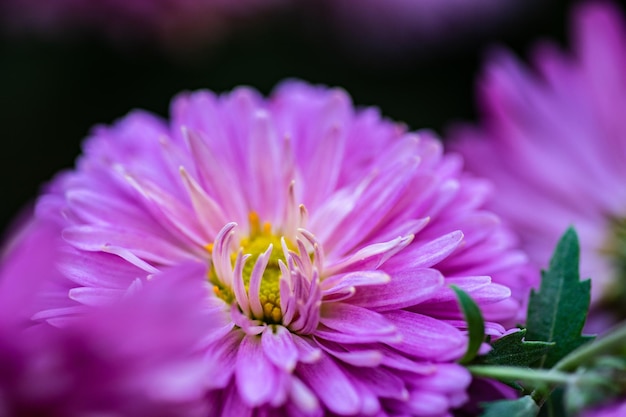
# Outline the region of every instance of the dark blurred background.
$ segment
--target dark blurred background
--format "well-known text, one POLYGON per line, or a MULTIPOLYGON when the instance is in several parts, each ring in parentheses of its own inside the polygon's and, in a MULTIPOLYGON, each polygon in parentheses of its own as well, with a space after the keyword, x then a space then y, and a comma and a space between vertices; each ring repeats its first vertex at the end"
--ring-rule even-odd
POLYGON ((514 22, 453 44, 408 50, 399 56, 363 52, 352 54, 346 44, 337 41, 337 33, 324 30, 325 22, 313 23, 302 13, 284 12, 230 34, 214 44, 178 52, 144 44, 113 42, 91 34, 56 36, 22 33, 0 35, 0 116, 2 139, 0 154, 0 230, 4 230, 19 210, 35 197, 40 187, 58 171, 71 166, 80 150, 80 143, 94 124, 111 122, 135 108, 142 108, 166 116, 171 97, 180 91, 204 88, 222 92, 243 84, 253 86, 266 95, 281 79, 293 77, 316 83, 344 87, 352 96, 356 105, 377 105, 387 117, 407 123, 412 129, 431 128, 442 134, 451 122, 476 120, 474 101, 474 85, 487 49, 495 45, 505 45, 526 59, 533 43, 547 37, 565 45, 568 13, 574 1, 557 0, 540 2, 532 10, 520 15, 514 22))

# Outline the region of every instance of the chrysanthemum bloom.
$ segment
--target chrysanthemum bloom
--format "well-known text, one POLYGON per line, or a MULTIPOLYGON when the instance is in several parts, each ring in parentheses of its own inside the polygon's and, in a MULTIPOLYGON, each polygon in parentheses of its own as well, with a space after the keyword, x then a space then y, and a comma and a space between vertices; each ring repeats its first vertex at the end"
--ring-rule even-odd
POLYGON ((504 330, 500 324, 517 318, 528 285, 524 280, 525 255, 512 248, 513 240, 494 215, 481 209, 488 188, 484 182, 462 175, 460 158, 443 155, 441 144, 427 133, 407 133, 404 127, 382 119, 376 109, 355 110, 344 91, 287 82, 267 100, 245 87, 220 97, 205 91, 182 95, 173 101, 170 123, 143 112, 134 112, 111 127, 98 127, 86 142, 76 169, 57 178, 51 192, 38 201, 39 218, 57 222, 67 243, 59 269, 74 285, 64 303, 47 293, 48 307, 33 318, 58 322, 81 313, 85 306, 106 304, 125 295, 135 280, 192 260, 206 266, 198 278, 211 286, 209 303, 228 323, 219 331, 207 330, 205 387, 208 397, 223 416, 270 415, 311 415, 444 416, 466 400, 465 390, 470 381, 469 374, 455 362, 464 354, 467 343, 465 325, 450 284, 467 291, 483 309, 489 333, 498 337, 504 330))
POLYGON ((52 1, 42 0, 3 0, 0 4, 0 20, 6 28, 19 32, 33 31, 54 32, 66 32, 75 29, 91 32, 100 32, 124 42, 134 39, 156 40, 180 48, 187 47, 189 42, 200 43, 214 39, 230 29, 278 6, 283 0, 239 0, 235 2, 228 0, 59 0, 52 1))
POLYGON ((559 237, 570 224, 579 232, 581 244, 581 276, 592 277, 592 298, 595 305, 604 301, 624 307, 626 275, 626 140, 626 35, 619 11, 609 4, 591 3, 580 6, 574 13, 573 53, 564 53, 551 44, 543 44, 535 50, 534 70, 529 70, 504 51, 495 53, 480 83, 479 97, 485 117, 481 128, 463 127, 452 133, 451 148, 463 153, 469 169, 492 180, 496 188, 495 197, 488 205, 520 234, 524 248, 538 267, 545 267, 559 237))
POLYGON ((15 417, 65 417, 95 415, 138 416, 206 416, 211 414, 211 405, 206 400, 203 385, 206 373, 200 366, 204 352, 201 348, 208 331, 221 326, 220 318, 207 307, 206 284, 196 278, 204 269, 198 264, 184 265, 153 277, 150 281, 136 279, 133 286, 137 291, 103 308, 86 308, 81 315, 61 328, 44 323, 34 325, 25 321, 24 312, 37 308, 38 289, 44 289, 56 278, 54 248, 57 237, 53 225, 36 222, 25 227, 5 253, 0 274, 0 415, 15 417))

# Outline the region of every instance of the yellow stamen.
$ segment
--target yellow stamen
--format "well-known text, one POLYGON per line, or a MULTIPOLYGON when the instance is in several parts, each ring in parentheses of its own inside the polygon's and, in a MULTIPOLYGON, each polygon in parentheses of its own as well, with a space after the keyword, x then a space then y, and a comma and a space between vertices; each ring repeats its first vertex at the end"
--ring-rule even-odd
MULTIPOLYGON (((282 312, 280 306, 280 287, 279 283, 281 275, 279 260, 284 261, 281 240, 281 236, 272 233, 272 225, 268 222, 261 223, 259 215, 253 211, 249 213, 249 235, 240 240, 240 246, 244 253, 252 255, 243 268, 242 275, 246 292, 248 292, 252 272, 258 257, 266 251, 271 244, 273 249, 262 277, 259 295, 259 301, 263 310, 262 317, 253 317, 271 324, 279 324, 282 319, 282 312)), ((218 278, 215 269, 212 267, 209 273, 209 281, 214 284, 214 294, 228 303, 232 303, 235 299, 231 288, 225 287, 218 278)), ((237 253, 231 253, 231 262, 234 266, 237 257, 237 253)), ((213 244, 209 244, 204 247, 210 254, 213 250, 213 244)), ((287 241, 288 247, 296 249, 294 245, 287 241)))
POLYGON ((250 235, 252 237, 259 235, 261 230, 260 225, 260 220, 258 214, 254 211, 253 211, 249 213, 249 217, 250 235))

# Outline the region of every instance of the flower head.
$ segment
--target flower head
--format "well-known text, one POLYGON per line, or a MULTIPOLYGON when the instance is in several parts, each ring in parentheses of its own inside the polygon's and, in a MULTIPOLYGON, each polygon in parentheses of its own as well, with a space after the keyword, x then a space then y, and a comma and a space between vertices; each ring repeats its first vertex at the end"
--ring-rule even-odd
POLYGON ((408 133, 403 126, 381 119, 376 109, 355 110, 344 91, 291 82, 283 84, 268 100, 247 87, 219 96, 206 91, 180 95, 173 103, 169 123, 143 112, 134 112, 111 127, 98 127, 87 141, 75 170, 63 174, 37 203, 38 218, 60 225, 66 244, 58 267, 73 287, 62 304, 57 297, 33 317, 63 324, 87 306, 106 304, 135 291, 133 281, 160 273, 173 273, 179 265, 195 261, 205 269, 196 278, 206 285, 206 306, 225 323, 217 330, 207 329, 204 345, 205 390, 218 415, 414 415, 443 416, 466 400, 465 390, 471 380, 467 372, 455 362, 466 352, 466 326, 449 285, 453 283, 471 295, 484 310, 489 334, 499 337, 507 324, 519 318, 527 287, 524 255, 513 248, 514 239, 483 206, 488 184, 463 174, 459 157, 443 155, 440 143, 428 133, 408 133))
POLYGON ((595 3, 579 6, 574 13, 574 54, 566 54, 551 45, 543 45, 535 50, 535 71, 530 71, 505 52, 497 52, 480 83, 480 97, 485 116, 484 125, 479 128, 463 127, 453 134, 452 148, 463 154, 469 169, 492 180, 496 188, 496 197, 488 205, 519 233, 524 248, 538 268, 547 266, 552 251, 559 237, 570 224, 576 228, 581 238, 581 276, 593 278, 592 300, 596 306, 604 301, 622 306, 626 295, 626 257, 624 253, 626 208, 626 121, 624 109, 626 94, 626 36, 624 23, 617 9, 609 4, 595 3))

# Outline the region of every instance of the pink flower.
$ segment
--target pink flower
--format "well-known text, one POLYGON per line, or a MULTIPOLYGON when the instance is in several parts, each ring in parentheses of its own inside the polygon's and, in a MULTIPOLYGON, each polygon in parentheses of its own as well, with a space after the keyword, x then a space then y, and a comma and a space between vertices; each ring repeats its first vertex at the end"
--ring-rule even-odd
POLYGON ((46 32, 66 32, 75 29, 86 31, 101 32, 122 42, 139 39, 156 40, 178 49, 188 47, 189 42, 196 43, 214 39, 236 26, 278 6, 284 0, 239 0, 235 2, 227 0, 100 0, 96 1, 84 0, 4 0, 0 6, 0 19, 6 27, 18 32, 32 30, 40 30, 46 32))
POLYGON ((501 50, 494 55, 479 85, 480 102, 485 116, 481 128, 463 127, 453 133, 451 147, 463 154, 469 169, 492 180, 496 188, 495 196, 488 205, 520 234, 523 246, 537 267, 546 267, 557 240, 570 224, 579 232, 581 243, 581 278, 592 277, 592 301, 596 306, 604 301, 615 303, 623 310, 625 289, 626 195, 626 116, 626 36, 623 19, 616 7, 606 3, 598 2, 580 5, 574 12, 573 53, 564 53, 552 44, 543 44, 534 51, 534 66, 532 71, 501 50))
POLYGON ((513 24, 521 16, 538 7, 539 2, 532 0, 521 1, 517 0, 502 1, 496 0, 323 0, 310 0, 310 9, 319 12, 320 17, 329 20, 332 27, 345 39, 351 42, 352 49, 362 49, 367 58, 374 50, 377 57, 381 54, 392 55, 400 55, 408 49, 416 49, 440 46, 444 43, 459 43, 474 35, 492 32, 500 27, 513 24))
POLYGON ((523 316, 522 305, 528 290, 525 255, 515 249, 513 236, 500 226, 498 218, 482 208, 489 187, 483 181, 464 175, 459 157, 443 155, 440 143, 427 132, 409 134, 403 126, 382 119, 375 108, 355 110, 344 91, 291 82, 281 85, 268 100, 247 87, 219 96, 207 91, 181 95, 173 101, 169 123, 144 112, 134 112, 111 127, 98 127, 86 142, 76 169, 59 176, 50 192, 38 201, 37 216, 61 227, 66 246, 62 248, 59 269, 73 286, 62 303, 54 293, 46 292, 47 306, 32 317, 61 325, 74 322, 87 306, 107 305, 136 291, 133 283, 158 273, 174 274, 179 265, 194 261, 204 268, 196 279, 213 287, 205 293, 207 308, 225 324, 218 330, 207 329, 204 347, 204 387, 217 415, 444 416, 465 402, 470 375, 456 362, 467 348, 466 326, 450 285, 455 284, 471 295, 484 310, 489 335, 500 336, 505 326, 523 316))
POLYGON ((211 406, 206 400, 204 386, 205 375, 202 344, 207 333, 220 326, 220 317, 207 308, 207 285, 196 278, 204 269, 198 264, 182 265, 165 273, 156 275, 149 281, 137 278, 132 285, 136 292, 103 308, 85 308, 81 316, 59 328, 45 323, 30 325, 23 314, 37 307, 38 294, 48 292, 55 278, 54 247, 59 236, 53 225, 35 221, 25 226, 7 249, 0 274, 0 409, 0 415, 16 417, 38 416, 63 417, 94 415, 149 416, 210 416, 211 406))

